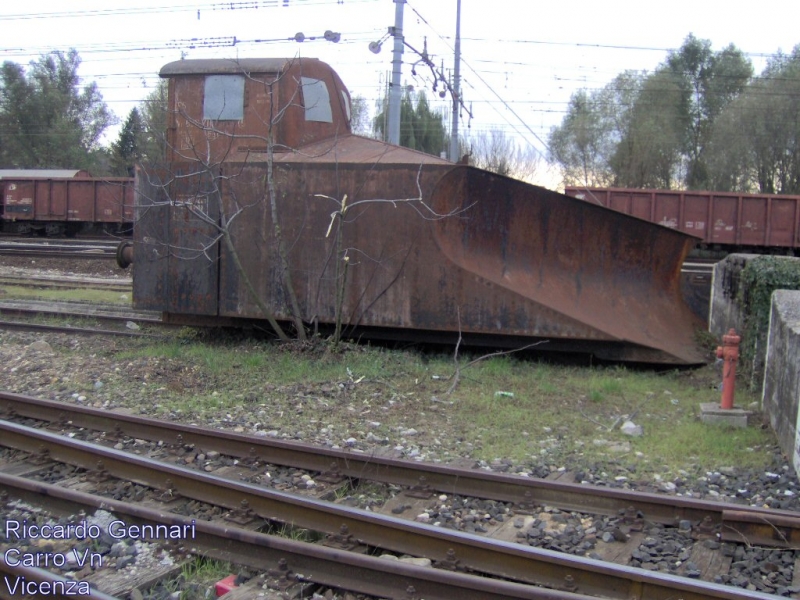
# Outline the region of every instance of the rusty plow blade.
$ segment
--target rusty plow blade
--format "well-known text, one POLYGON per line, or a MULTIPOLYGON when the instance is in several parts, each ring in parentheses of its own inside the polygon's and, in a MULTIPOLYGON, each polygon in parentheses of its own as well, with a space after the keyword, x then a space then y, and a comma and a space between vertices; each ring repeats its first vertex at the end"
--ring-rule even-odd
POLYGON ((432 203, 438 215, 456 215, 438 220, 434 227, 435 240, 444 255, 458 268, 483 281, 487 289, 483 297, 470 299, 459 307, 462 321, 486 333, 501 330, 506 334, 545 338, 563 347, 582 347, 602 359, 669 364, 698 364, 705 361, 693 338, 702 324, 685 303, 680 290, 680 267, 695 241, 691 236, 541 188, 474 168, 462 167, 447 172, 435 186, 432 203))

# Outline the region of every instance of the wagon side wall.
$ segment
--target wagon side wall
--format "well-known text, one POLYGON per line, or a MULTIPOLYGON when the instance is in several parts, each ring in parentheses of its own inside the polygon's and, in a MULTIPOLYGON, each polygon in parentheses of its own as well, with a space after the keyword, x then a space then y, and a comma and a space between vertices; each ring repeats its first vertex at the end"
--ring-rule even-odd
POLYGON ((795 249, 800 248, 800 196, 759 194, 741 194, 730 192, 656 190, 613 188, 589 188, 567 186, 564 193, 594 203, 598 203, 609 208, 699 237, 705 244, 712 245, 751 248, 778 248, 795 249))
POLYGON ((0 183, 2 191, 2 219, 8 221, 18 221, 108 223, 132 223, 134 200, 132 178, 44 178, 12 179, 4 178, 0 183))

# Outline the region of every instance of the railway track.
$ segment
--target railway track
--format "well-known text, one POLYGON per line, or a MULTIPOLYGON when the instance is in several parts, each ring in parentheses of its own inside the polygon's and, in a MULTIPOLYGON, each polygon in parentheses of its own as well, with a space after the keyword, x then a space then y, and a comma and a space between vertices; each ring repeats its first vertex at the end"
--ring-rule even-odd
POLYGON ((128 279, 113 280, 105 278, 68 276, 64 275, 55 277, 51 276, 40 276, 0 275, 0 286, 10 286, 46 289, 65 289, 88 288, 125 293, 130 293, 132 289, 132 280, 128 279))
POLYGON ((7 317, 18 317, 19 320, 0 319, 0 329, 55 332, 85 335, 104 335, 134 337, 152 334, 142 332, 137 329, 143 326, 161 328, 170 326, 162 323, 160 315, 151 311, 137 311, 129 308, 91 303, 0 300, 0 315, 7 317), (41 317, 50 319, 67 320, 96 323, 94 327, 55 323, 42 323, 34 320, 41 317))
POLYGON ((22 256, 40 258, 69 258, 92 259, 114 259, 118 242, 118 240, 105 241, 97 240, 19 241, 10 241, 3 238, 0 242, 0 255, 13 256, 22 256))
MULTIPOLYGON (((365 546, 428 558, 445 569, 502 578, 529 591, 508 593, 533 593, 529 585, 546 586, 554 599, 561 593, 618 598, 767 598, 773 596, 712 583, 552 551, 518 543, 518 521, 533 520, 557 506, 556 513, 579 510, 619 516, 620 510, 633 518, 626 523, 620 518, 620 527, 628 530, 626 544, 605 544, 610 553, 637 548, 647 537, 636 524, 666 522, 673 524, 691 522, 695 533, 712 541, 745 537, 748 543, 792 544, 798 522, 794 514, 723 505, 671 496, 657 496, 482 472, 369 457, 351 452, 316 449, 297 444, 173 424, 2 393, 0 409, 9 419, 47 421, 72 436, 67 437, 9 422, 0 423, 0 445, 30 453, 41 461, 59 460, 91 471, 88 476, 95 481, 108 481, 109 476, 147 486, 175 502, 182 498, 224 507, 229 520, 243 527, 269 519, 318 532, 342 554, 365 546), (485 537, 398 518, 390 507, 414 505, 411 516, 426 506, 441 504, 467 495, 513 503, 512 515, 485 537), (379 512, 367 512, 327 501, 358 479, 398 485, 402 491, 379 512), (320 488, 291 494, 251 482, 267 465, 283 465, 309 470, 317 482, 328 482, 320 488), (187 448, 228 459, 200 471, 186 466, 187 448), (115 445, 112 449, 82 441, 79 437, 97 437, 90 430, 106 431, 101 438, 115 445), (126 440, 136 440, 138 456, 122 453, 126 440), (504 540, 503 532, 512 534, 512 541, 504 540)), ((417 582, 412 586, 426 597, 455 598, 453 592, 432 588, 430 583, 417 582)), ((459 591, 465 598, 486 597, 484 587, 473 587, 473 592, 459 591)), ((377 593, 351 583, 339 586, 365 593, 377 593)), ((311 558, 317 550, 307 548, 299 554, 311 558)), ((23 485, 2 476, 3 485, 23 485)), ((378 595, 404 597, 384 589, 378 595)), ((63 493, 48 487, 46 494, 63 493)), ((501 597, 540 597, 524 595, 501 597)))

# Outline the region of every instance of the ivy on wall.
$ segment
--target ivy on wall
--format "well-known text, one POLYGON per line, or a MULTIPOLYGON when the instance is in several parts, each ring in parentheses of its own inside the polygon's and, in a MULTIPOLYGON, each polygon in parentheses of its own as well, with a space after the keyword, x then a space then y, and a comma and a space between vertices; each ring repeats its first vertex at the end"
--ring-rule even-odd
POLYGON ((760 256, 752 260, 748 261, 741 273, 738 301, 743 308, 745 318, 740 349, 740 363, 742 367, 742 374, 749 379, 751 390, 763 377, 765 349, 768 335, 772 293, 776 290, 800 290, 800 259, 781 256, 760 256))

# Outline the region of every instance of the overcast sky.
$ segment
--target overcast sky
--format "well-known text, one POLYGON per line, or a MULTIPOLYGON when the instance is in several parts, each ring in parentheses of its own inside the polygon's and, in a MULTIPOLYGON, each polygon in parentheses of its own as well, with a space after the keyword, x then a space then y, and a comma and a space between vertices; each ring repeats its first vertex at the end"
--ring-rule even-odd
MULTIPOLYGON (((560 123, 571 94, 579 88, 600 88, 625 69, 652 71, 666 56, 669 49, 678 49, 689 33, 711 41, 715 51, 732 43, 748 55, 759 73, 768 57, 780 50, 790 52, 800 41, 800 3, 795 0, 762 0, 758 2, 694 0, 652 3, 632 0, 566 0, 541 2, 533 0, 461 0, 461 15, 463 96, 474 117, 463 114, 462 131, 477 132, 498 128, 546 154, 545 142, 551 127, 560 123)), ((31 0, 18 3, 5 0, 0 4, 2 58, 25 65, 45 52, 77 48, 84 62, 79 73, 85 81, 96 81, 110 107, 121 119, 154 88, 161 65, 180 58, 305 56, 319 58, 334 66, 353 95, 363 95, 373 107, 391 76, 392 39, 386 40, 379 55, 368 51, 369 42, 381 40, 395 21, 394 0, 251 0, 216 2, 201 0, 31 0), (326 29, 342 34, 336 45, 322 39, 326 29), (307 38, 302 44, 293 40, 299 31, 307 38)), ((448 73, 452 70, 457 0, 407 0, 404 9, 405 42, 420 53, 425 46, 434 63, 448 73)), ((431 89, 431 70, 418 64, 413 75, 411 66, 419 57, 406 46, 403 71, 403 82, 428 91, 436 106, 446 106, 431 89)))

